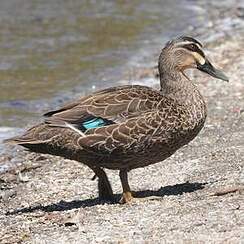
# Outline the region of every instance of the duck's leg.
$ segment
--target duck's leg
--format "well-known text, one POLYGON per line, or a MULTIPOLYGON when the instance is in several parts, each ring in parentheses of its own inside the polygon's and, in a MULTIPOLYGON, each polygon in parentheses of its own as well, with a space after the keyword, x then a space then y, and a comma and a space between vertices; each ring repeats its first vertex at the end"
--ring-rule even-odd
POLYGON ((107 176, 105 172, 102 168, 98 167, 92 167, 92 169, 97 177, 98 177, 98 184, 99 198, 105 200, 113 200, 113 192, 109 181, 107 176))
POLYGON ((128 181, 128 174, 127 170, 120 170, 119 174, 120 178, 122 184, 123 192, 122 196, 120 200, 120 203, 126 203, 130 202, 133 198, 130 188, 128 181))

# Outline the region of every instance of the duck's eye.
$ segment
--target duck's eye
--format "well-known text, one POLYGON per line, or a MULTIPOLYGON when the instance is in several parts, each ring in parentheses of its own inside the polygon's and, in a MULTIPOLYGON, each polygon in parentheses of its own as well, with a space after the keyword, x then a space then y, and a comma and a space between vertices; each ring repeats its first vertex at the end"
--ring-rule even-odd
POLYGON ((198 48, 197 49, 196 45, 192 44, 188 44, 184 46, 184 47, 190 51, 195 52, 198 48))

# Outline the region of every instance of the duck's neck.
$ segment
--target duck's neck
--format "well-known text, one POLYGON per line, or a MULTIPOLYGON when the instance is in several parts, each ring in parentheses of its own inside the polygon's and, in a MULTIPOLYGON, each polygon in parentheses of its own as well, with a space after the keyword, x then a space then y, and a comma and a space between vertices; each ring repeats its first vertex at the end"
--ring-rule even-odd
POLYGON ((161 68, 159 65, 160 82, 161 88, 161 92, 162 92, 164 96, 171 97, 177 100, 178 103, 189 106, 199 102, 199 100, 203 100, 202 97, 197 88, 193 83, 193 82, 186 77, 183 73, 177 70, 175 70, 171 67, 167 67, 166 65, 162 65, 161 68))

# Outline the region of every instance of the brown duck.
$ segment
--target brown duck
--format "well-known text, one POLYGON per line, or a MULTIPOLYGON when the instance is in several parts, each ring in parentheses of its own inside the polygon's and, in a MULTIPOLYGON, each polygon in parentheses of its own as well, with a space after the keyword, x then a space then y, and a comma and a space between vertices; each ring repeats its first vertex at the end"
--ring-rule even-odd
POLYGON ((199 132, 203 127, 206 117, 206 105, 200 93, 195 85, 184 73, 185 69, 196 68, 216 78, 228 81, 227 77, 219 70, 213 67, 206 57, 202 49, 202 43, 190 37, 182 36, 168 42, 160 53, 158 65, 161 89, 157 90, 145 86, 135 85, 118 86, 99 91, 71 103, 57 110, 46 113, 44 121, 26 131, 24 135, 15 137, 7 140, 25 147, 34 152, 56 155, 81 162, 93 170, 98 179, 99 198, 112 199, 113 193, 104 168, 118 170, 122 185, 123 193, 120 202, 124 203, 133 200, 127 174, 130 170, 163 161, 184 145, 190 142, 199 132))

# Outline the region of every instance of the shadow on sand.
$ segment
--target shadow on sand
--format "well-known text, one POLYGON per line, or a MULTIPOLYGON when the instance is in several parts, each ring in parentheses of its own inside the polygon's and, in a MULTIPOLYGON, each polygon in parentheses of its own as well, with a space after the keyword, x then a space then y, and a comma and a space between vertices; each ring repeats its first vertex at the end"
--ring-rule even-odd
MULTIPOLYGON (((113 202, 109 201, 103 201, 98 198, 89 199, 81 200, 75 200, 67 202, 62 200, 62 201, 44 206, 40 205, 36 206, 32 206, 24 208, 20 208, 10 212, 7 212, 6 215, 11 215, 21 213, 29 213, 40 210, 46 212, 61 211, 65 211, 79 208, 83 207, 91 207, 100 204, 118 204, 118 200, 120 196, 119 194, 115 194, 114 197, 115 200, 113 202)), ((133 192, 133 195, 138 198, 152 197, 155 196, 160 197, 172 195, 181 195, 184 193, 188 193, 196 191, 204 188, 204 186, 209 183, 200 183, 196 182, 192 183, 186 182, 186 183, 169 186, 161 187, 160 189, 156 190, 148 190, 133 192)))

